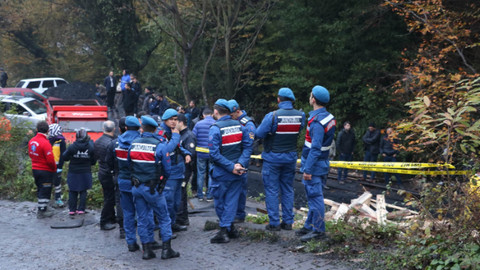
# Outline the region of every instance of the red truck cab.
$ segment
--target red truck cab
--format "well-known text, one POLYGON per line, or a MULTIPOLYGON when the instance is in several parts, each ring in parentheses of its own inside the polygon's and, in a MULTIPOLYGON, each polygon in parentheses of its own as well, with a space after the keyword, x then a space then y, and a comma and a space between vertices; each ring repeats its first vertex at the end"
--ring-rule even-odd
POLYGON ((49 124, 56 123, 63 127, 63 135, 66 139, 67 143, 72 143, 75 141, 76 129, 85 128, 92 140, 98 139, 103 133, 103 122, 108 120, 107 106, 101 106, 97 100, 48 100, 47 113, 47 121, 49 124))

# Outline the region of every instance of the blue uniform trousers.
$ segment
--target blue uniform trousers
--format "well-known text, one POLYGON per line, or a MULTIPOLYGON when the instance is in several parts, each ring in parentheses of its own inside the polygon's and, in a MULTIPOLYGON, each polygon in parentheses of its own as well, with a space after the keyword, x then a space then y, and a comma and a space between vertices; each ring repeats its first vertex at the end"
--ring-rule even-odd
POLYGON ((220 221, 219 226, 230 229, 230 227, 234 220, 238 205, 238 200, 242 189, 243 181, 241 180, 228 181, 224 181, 212 179, 212 183, 211 190, 214 200, 215 210, 218 217, 220 221))
POLYGON ((136 243, 136 238, 135 215, 136 211, 135 209, 134 198, 131 192, 131 181, 129 180, 118 178, 118 180, 120 191, 120 203, 123 213, 123 225, 125 232, 126 240, 127 244, 131 245, 136 243))
POLYGON ((137 209, 138 217, 138 232, 142 244, 153 242, 154 238, 153 213, 154 213, 159 222, 161 238, 163 242, 170 240, 172 235, 171 222, 168 212, 166 201, 163 193, 159 194, 156 190, 154 194, 149 193, 151 188, 142 184, 137 187, 132 187, 132 193, 135 198, 135 205, 137 209))
POLYGON ((293 184, 295 175, 296 161, 289 164, 283 164, 264 161, 262 171, 263 180, 266 196, 265 201, 271 226, 276 226, 280 225, 279 208, 279 196, 281 196, 282 214, 282 219, 285 224, 293 224, 294 220, 293 208, 294 196, 293 184))
POLYGON ((317 232, 325 232, 325 220, 324 222, 325 213, 324 200, 322 188, 322 179, 327 177, 327 175, 320 176, 312 175, 312 180, 304 180, 302 181, 305 186, 306 193, 308 202, 309 210, 305 223, 304 227, 309 230, 317 232))
POLYGON ((176 220, 176 214, 179 208, 180 208, 181 200, 181 186, 183 179, 168 179, 164 189, 163 193, 165 197, 168 209, 169 216, 172 224, 175 224, 176 220))
POLYGON ((244 174, 244 178, 242 181, 242 187, 241 191, 239 195, 237 210, 235 218, 244 220, 246 217, 246 213, 245 209, 246 207, 247 187, 247 181, 248 177, 247 174, 244 174))

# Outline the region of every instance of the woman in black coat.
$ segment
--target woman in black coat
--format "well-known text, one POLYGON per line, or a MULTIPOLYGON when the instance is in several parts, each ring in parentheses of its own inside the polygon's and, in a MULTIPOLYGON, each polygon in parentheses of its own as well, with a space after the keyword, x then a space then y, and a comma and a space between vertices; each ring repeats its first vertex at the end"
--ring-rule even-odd
POLYGON ((76 141, 71 145, 67 149, 62 155, 64 161, 70 161, 68 174, 67 177, 67 181, 69 188, 69 215, 81 214, 85 214, 87 192, 92 186, 92 179, 91 166, 95 165, 96 161, 94 157, 94 144, 88 135, 86 129, 82 128, 76 132, 76 141), (77 208, 78 196, 80 200, 77 208))

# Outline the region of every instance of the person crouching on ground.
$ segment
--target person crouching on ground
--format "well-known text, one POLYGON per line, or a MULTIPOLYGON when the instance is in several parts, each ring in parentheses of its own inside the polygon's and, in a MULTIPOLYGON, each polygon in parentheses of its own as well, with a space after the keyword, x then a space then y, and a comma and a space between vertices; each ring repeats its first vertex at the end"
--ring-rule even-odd
POLYGON ((70 161, 69 166, 69 171, 67 177, 67 181, 69 189, 69 215, 79 214, 80 215, 85 213, 86 205, 87 190, 92 187, 92 179, 91 166, 95 165, 96 161, 94 157, 94 144, 88 135, 86 129, 82 128, 76 132, 76 141, 71 145, 67 149, 63 154, 64 161, 70 161), (80 197, 80 201, 78 203, 78 197, 80 197))

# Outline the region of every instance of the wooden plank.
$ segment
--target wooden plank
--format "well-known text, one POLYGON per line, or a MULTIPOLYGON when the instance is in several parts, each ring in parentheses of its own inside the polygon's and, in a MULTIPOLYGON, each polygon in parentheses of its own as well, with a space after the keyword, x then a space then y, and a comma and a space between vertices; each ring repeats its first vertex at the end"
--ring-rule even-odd
POLYGON ((334 201, 329 199, 324 199, 324 203, 327 205, 334 207, 338 207, 337 208, 340 206, 340 203, 334 201))
POLYGON ((385 196, 381 194, 377 194, 376 198, 377 200, 377 204, 376 215, 378 224, 383 225, 385 225, 387 220, 387 213, 385 201, 385 196))
POLYGON ((372 194, 369 192, 364 192, 361 196, 357 198, 352 200, 350 206, 348 207, 354 207, 352 206, 366 204, 368 205, 370 202, 371 197, 372 199, 372 194))
MULTIPOLYGON (((419 213, 419 212, 412 210, 411 210, 407 208, 398 206, 391 204, 385 203, 386 207, 399 210, 406 210, 410 211, 410 213, 418 215, 419 213)), ((377 201, 375 199, 371 199, 372 202, 376 203, 377 201)))
POLYGON ((376 211, 371 208, 367 205, 366 204, 362 204, 362 205, 359 209, 359 211, 363 212, 374 218, 376 217, 376 211))
POLYGON ((335 220, 337 220, 344 216, 349 210, 349 206, 347 204, 343 203, 342 203, 339 207, 333 218, 335 220))

